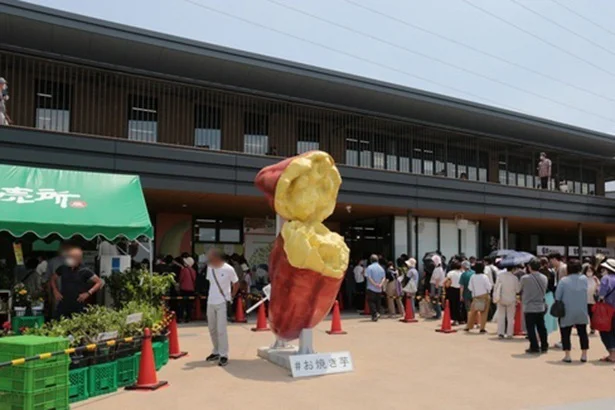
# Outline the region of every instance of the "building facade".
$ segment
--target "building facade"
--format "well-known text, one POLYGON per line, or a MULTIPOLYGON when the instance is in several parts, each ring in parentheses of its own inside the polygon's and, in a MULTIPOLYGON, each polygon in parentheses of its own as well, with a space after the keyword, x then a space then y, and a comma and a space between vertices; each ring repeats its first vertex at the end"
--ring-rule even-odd
POLYGON ((439 249, 446 257, 458 253, 481 256, 499 245, 536 252, 540 245, 591 249, 607 247, 608 236, 615 226, 615 202, 605 197, 604 183, 615 177, 615 137, 603 134, 407 88, 133 28, 9 0, 0 0, 0 75, 9 82, 10 99, 6 105, 13 124, 0 128, 0 163, 140 174, 156 232, 156 245, 158 253, 200 252, 215 243, 230 251, 262 259, 275 232, 275 218, 252 182, 259 169, 280 159, 314 149, 328 151, 338 163, 343 177, 338 209, 328 222, 331 228, 345 236, 355 258, 374 251, 393 257, 403 253, 419 255, 439 249), (553 161, 549 189, 540 190, 536 164, 542 151, 553 161))

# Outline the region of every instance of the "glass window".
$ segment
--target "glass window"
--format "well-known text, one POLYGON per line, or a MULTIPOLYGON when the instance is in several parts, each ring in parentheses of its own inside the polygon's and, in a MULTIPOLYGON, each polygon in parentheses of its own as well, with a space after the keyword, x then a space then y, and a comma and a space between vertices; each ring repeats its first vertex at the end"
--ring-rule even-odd
POLYGON ((195 222, 195 240, 199 242, 216 242, 216 219, 197 219, 195 222))
POLYGON ((499 172, 499 183, 505 185, 507 185, 507 173, 505 169, 500 169, 499 172))
POLYGON ((194 229, 194 234, 195 242, 218 243, 241 243, 242 241, 243 223, 241 219, 199 219, 201 218, 195 220, 194 229))
POLYGON ((518 175, 517 173, 517 186, 525 187, 525 180, 526 176, 523 174, 519 173, 518 175))
POLYGON ((346 138, 346 165, 358 166, 358 140, 353 138, 346 138))
POLYGON ((372 153, 369 140, 364 140, 359 140, 360 150, 360 166, 370 168, 372 167, 372 153))
POLYGON ((404 172, 410 172, 410 158, 406 157, 400 157, 399 160, 399 171, 404 172))
POLYGON ((468 179, 474 181, 478 180, 477 169, 476 167, 468 167, 468 179))
POLYGON ((440 219, 440 250, 445 257, 446 255, 447 261, 454 255, 459 254, 459 231, 456 224, 454 220, 440 219))
POLYGON ((320 124, 306 121, 299 121, 298 124, 297 134, 298 138, 297 145, 297 153, 300 154, 306 152, 315 150, 319 150, 320 132, 320 124))
POLYGON ((71 91, 69 86, 61 83, 46 81, 37 81, 36 100, 36 128, 46 130, 62 132, 69 132, 70 128, 70 116, 71 100, 70 102, 71 91))
POLYGON ((219 235, 218 242, 235 243, 241 243, 242 220, 220 220, 218 226, 219 231, 219 235))
POLYGON ((487 170, 486 168, 481 168, 479 169, 478 180, 482 182, 486 182, 488 181, 487 170))
POLYGON ((195 111, 195 123, 194 142, 195 146, 206 148, 213 150, 221 150, 221 113, 219 108, 202 106, 196 106, 195 111))
POLYGON ((246 113, 244 117, 244 152, 246 153, 260 155, 265 155, 269 152, 268 129, 268 118, 266 115, 251 113, 246 113))
POLYGON ((148 142, 157 142, 157 100, 154 98, 143 96, 131 95, 129 99, 128 128, 128 140, 148 142))
POLYGON ((391 138, 389 138, 387 142, 387 170, 398 170, 397 163, 398 163, 397 152, 397 141, 391 138))

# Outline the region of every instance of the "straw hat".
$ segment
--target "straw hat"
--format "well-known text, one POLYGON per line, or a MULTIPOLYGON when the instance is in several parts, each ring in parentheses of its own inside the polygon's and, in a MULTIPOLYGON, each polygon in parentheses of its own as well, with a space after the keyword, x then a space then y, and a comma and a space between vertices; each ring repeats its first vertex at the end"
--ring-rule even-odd
POLYGON ((600 266, 605 268, 610 271, 610 272, 615 273, 615 259, 611 258, 610 258, 600 265, 600 266))

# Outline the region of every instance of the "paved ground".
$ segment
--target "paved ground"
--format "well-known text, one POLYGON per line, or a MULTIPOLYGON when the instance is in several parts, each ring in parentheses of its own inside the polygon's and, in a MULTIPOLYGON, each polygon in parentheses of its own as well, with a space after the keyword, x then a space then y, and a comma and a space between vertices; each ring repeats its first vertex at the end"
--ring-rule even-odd
MULTIPOLYGON (((561 363, 562 352, 554 350, 543 356, 528 356, 523 353, 527 343, 523 338, 501 342, 493 333, 493 324, 488 335, 458 333, 445 335, 433 331, 438 325, 433 322, 405 324, 387 318, 373 324, 363 317, 345 317, 343 324, 349 334, 342 336, 330 336, 323 332, 331 325, 327 320, 317 328, 314 335, 316 348, 320 351, 351 351, 356 369, 354 373, 304 379, 292 379, 286 371, 256 357, 256 348, 272 343, 271 333, 254 333, 249 330, 252 325, 232 325, 229 330, 231 347, 231 363, 224 369, 204 362, 211 347, 205 324, 183 326, 180 331, 182 349, 189 351, 190 356, 169 363, 159 374, 159 378, 169 381, 170 387, 154 392, 121 392, 74 405, 75 409, 95 410, 122 409, 147 409, 156 410, 205 408, 218 410, 246 408, 251 410, 268 409, 377 409, 499 409, 599 410, 615 408, 614 372, 612 366, 602 364, 597 361, 604 352, 598 336, 590 339, 590 363, 561 363)), ((579 360, 578 340, 573 340, 573 357, 579 360)), ((559 338, 552 334, 551 342, 559 338)))

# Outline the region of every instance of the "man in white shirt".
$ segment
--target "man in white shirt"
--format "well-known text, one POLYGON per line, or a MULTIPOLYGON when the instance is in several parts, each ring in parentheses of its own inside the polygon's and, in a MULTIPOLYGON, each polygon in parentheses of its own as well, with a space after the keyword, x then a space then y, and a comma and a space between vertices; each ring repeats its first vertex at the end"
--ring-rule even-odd
MULTIPOLYGON (((431 258, 435 266, 430 280, 430 295, 433 300, 440 301, 442 294, 442 288, 444 285, 445 277, 445 273, 442 267, 441 257, 435 253, 431 258)), ((440 303, 437 303, 433 306, 436 313, 435 319, 440 319, 442 310, 440 303)))
POLYGON ((454 326, 458 325, 462 320, 461 312, 460 291, 461 265, 458 261, 454 260, 451 264, 451 270, 446 275, 446 279, 445 283, 449 286, 445 290, 446 298, 449 302, 452 322, 454 326))
POLYGON ((225 262, 219 249, 213 248, 208 251, 208 265, 206 277, 210 284, 207 302, 207 314, 208 326, 213 347, 212 352, 206 359, 206 361, 218 361, 219 366, 226 366, 228 363, 228 353, 229 347, 227 329, 227 304, 231 302, 237 293, 239 286, 238 278, 234 268, 225 262))
POLYGON ((503 270, 498 274, 493 293, 493 299, 497 306, 497 312, 498 338, 512 338, 514 333, 514 321, 516 308, 517 296, 520 290, 520 281, 511 271, 503 270))

